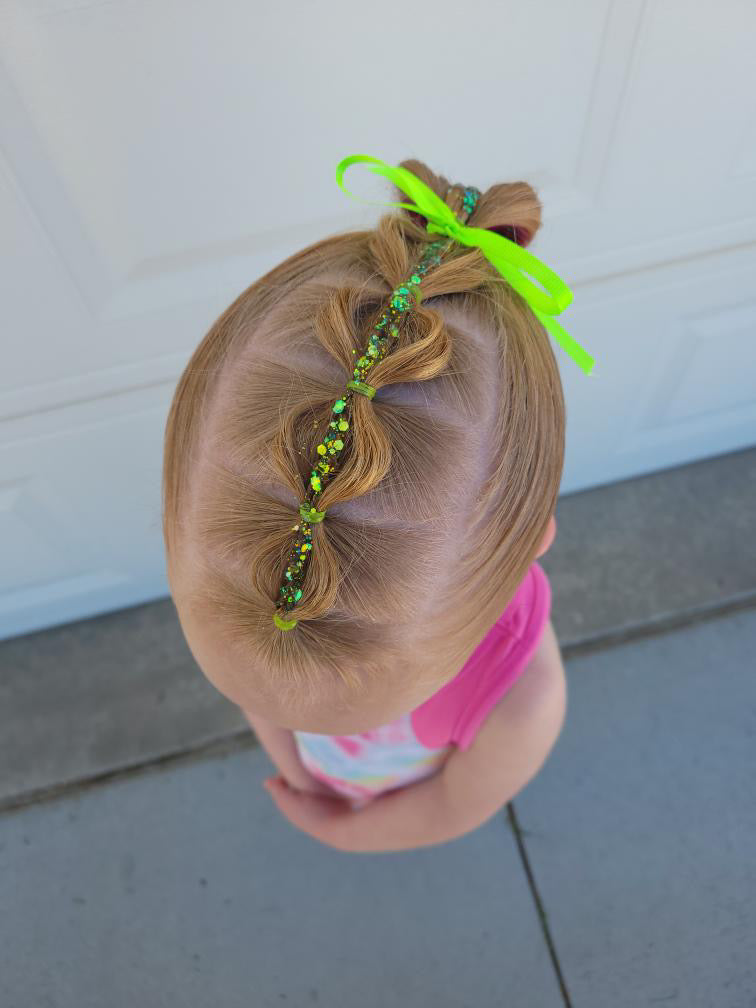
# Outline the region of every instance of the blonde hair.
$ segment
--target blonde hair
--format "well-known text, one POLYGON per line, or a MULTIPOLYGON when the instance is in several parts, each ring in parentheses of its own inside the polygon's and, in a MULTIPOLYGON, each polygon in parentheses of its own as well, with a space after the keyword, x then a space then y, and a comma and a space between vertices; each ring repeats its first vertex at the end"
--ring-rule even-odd
MULTIPOLYGON (((328 517, 312 527, 313 544, 294 630, 280 631, 272 619, 311 470, 335 400, 339 398, 392 290, 407 278, 429 240, 425 219, 402 209, 383 216, 375 229, 334 235, 297 252, 251 285, 221 314, 192 355, 177 384, 165 427, 163 474, 163 530, 169 571, 176 569, 191 542, 195 559, 187 570, 186 605, 215 626, 248 671, 255 690, 303 710, 343 695, 350 701, 363 697, 369 680, 438 683, 461 666, 506 607, 536 556, 555 506, 564 465, 565 409, 559 371, 547 332, 524 301, 476 249, 456 244, 422 280, 422 302, 405 316, 396 349, 369 371, 376 397, 354 396, 351 448, 316 502, 328 517), (422 667, 412 668, 410 654, 422 656, 422 667)), ((496 184, 483 193, 467 224, 498 231, 526 245, 541 225, 541 205, 530 184, 496 184)), ((415 159, 400 162, 454 207, 460 191, 415 159)), ((406 201, 406 195, 393 188, 392 199, 406 201)))

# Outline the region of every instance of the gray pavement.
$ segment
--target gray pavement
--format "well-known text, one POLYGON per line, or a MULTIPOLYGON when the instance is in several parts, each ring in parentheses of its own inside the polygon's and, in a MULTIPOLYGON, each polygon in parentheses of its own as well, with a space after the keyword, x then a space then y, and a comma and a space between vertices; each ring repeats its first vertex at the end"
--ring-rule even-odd
POLYGON ((71 796, 6 813, 1 817, 0 888, 0 1004, 5 1008, 152 1008, 159 1005, 186 1008, 278 1008, 282 1005, 340 1008, 410 1005, 456 1008, 507 1003, 558 1008, 562 1004, 513 838, 504 817, 446 846, 393 854, 349 855, 322 846, 284 821, 260 784, 272 766, 259 748, 136 776, 71 796))
POLYGON ((651 1005, 711 1008, 752 1008, 756 1003, 756 785, 756 610, 744 610, 568 659, 569 707, 565 729, 543 770, 514 802, 514 821, 504 810, 478 831, 442 847, 393 854, 347 855, 322 847, 281 818, 260 783, 272 766, 259 748, 172 762, 23 806, 0 814, 0 1005, 4 1008, 87 1008, 321 1005, 331 1008, 423 1007, 598 1008, 651 1005))
POLYGON ((756 609, 570 660, 568 673, 571 696, 566 727, 543 770, 514 802, 533 872, 574 1008, 636 1008, 639 1004, 688 1008, 754 1008, 756 1001, 756 609))

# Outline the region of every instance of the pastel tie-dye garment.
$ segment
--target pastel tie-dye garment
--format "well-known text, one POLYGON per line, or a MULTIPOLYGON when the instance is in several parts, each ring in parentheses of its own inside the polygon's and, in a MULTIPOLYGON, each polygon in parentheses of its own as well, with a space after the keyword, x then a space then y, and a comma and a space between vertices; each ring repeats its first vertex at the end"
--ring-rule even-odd
POLYGON ((409 713, 386 725, 370 731, 352 735, 332 736, 296 731, 294 735, 302 761, 309 772, 351 800, 354 807, 360 807, 377 794, 430 775, 439 768, 452 748, 451 744, 431 749, 422 744, 416 736, 409 713))
POLYGON ((477 647, 459 673, 419 707, 388 724, 367 732, 348 735, 326 735, 297 731, 293 733, 302 762, 313 775, 350 800, 353 808, 360 808, 378 794, 422 779, 438 772, 454 748, 467 749, 493 707, 515 683, 536 648, 550 615, 551 591, 547 576, 538 563, 534 561, 508 606, 477 647))

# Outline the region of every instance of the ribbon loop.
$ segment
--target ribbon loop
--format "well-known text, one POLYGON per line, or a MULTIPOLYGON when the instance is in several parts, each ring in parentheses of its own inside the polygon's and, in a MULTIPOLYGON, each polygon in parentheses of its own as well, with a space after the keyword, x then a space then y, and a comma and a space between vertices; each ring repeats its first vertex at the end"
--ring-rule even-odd
POLYGON ((451 208, 429 187, 410 171, 400 166, 392 166, 368 155, 355 155, 343 159, 336 168, 336 182, 345 193, 355 199, 362 199, 347 190, 342 181, 346 168, 355 163, 366 163, 374 173, 383 175, 415 201, 414 203, 361 201, 375 206, 404 208, 424 216, 429 222, 425 230, 432 234, 445 234, 462 244, 478 248, 490 263, 527 302, 536 316, 553 337, 587 375, 591 373, 596 360, 562 328, 553 316, 560 314, 572 301, 572 292, 565 282, 543 262, 523 247, 492 231, 461 224, 451 208), (530 276, 540 285, 533 283, 530 276))

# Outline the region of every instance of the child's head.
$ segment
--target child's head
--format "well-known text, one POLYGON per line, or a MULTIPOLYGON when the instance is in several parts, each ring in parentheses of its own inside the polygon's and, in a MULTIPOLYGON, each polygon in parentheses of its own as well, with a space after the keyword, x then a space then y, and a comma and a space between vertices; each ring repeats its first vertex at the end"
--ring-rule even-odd
MULTIPOLYGON (((429 240, 425 219, 400 209, 382 217, 375 229, 332 236, 291 256, 243 292, 220 316, 194 352, 177 385, 166 426, 163 480, 163 525, 170 587, 187 641, 205 675, 234 703, 286 727, 337 734, 369 730, 417 706, 455 675, 511 599, 531 563, 549 546, 564 457, 565 411, 559 371, 546 329, 478 249, 457 244, 421 280, 422 301, 404 318, 397 347, 369 371, 376 395, 353 397, 350 445, 340 468, 318 499, 328 518, 312 526, 312 547, 295 629, 283 632, 272 620, 313 463, 332 411, 393 289, 407 278, 429 240)), ((528 244, 540 226, 541 204, 528 183, 495 185, 483 194, 467 223, 528 244)), ((401 163, 445 199, 449 183, 413 159, 401 163)))

